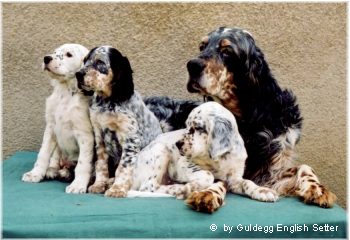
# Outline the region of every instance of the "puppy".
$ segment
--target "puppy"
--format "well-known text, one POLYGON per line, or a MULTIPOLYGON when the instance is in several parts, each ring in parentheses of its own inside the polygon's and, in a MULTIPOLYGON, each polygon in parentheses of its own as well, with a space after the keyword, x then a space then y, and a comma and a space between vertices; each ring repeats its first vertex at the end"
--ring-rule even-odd
POLYGON ((151 142, 158 135, 162 133, 161 127, 158 120, 154 115, 145 105, 139 93, 134 90, 132 71, 129 61, 117 49, 107 46, 103 46, 92 49, 84 60, 84 66, 76 75, 78 82, 78 87, 81 89, 94 92, 90 105, 90 114, 95 136, 97 159, 95 166, 96 178, 95 183, 89 187, 89 192, 94 193, 105 193, 105 196, 114 197, 125 197, 132 184, 132 178, 133 170, 139 151, 151 142), (113 184, 107 191, 109 175, 108 166, 108 161, 114 161, 117 168, 115 174, 115 180, 113 184))
POLYGON ((159 136, 151 143, 141 151, 135 164, 132 190, 169 194, 181 199, 188 197, 187 202, 195 210, 207 212, 213 212, 222 205, 226 191, 224 183, 232 193, 243 194, 260 201, 275 201, 279 198, 274 190, 258 186, 250 180, 243 179, 244 168, 247 155, 243 140, 240 136, 234 116, 220 104, 213 102, 208 102, 197 107, 190 113, 186 123, 186 129, 166 133, 159 136), (179 183, 166 185, 169 178, 179 183), (214 183, 214 179, 220 180, 224 182, 214 183))
POLYGON ((69 173, 68 169, 76 164, 75 171, 75 179, 66 189, 66 193, 85 193, 90 179, 91 171, 91 166, 94 154, 94 143, 93 130, 90 121, 88 107, 88 99, 77 89, 75 75, 82 65, 84 57, 88 52, 86 48, 77 44, 64 44, 58 48, 51 54, 44 56, 43 69, 47 71, 52 80, 53 91, 46 101, 46 109, 45 113, 46 125, 42 144, 35 164, 33 169, 23 175, 22 180, 26 182, 40 182, 44 177, 51 178, 61 177, 68 178, 69 173))

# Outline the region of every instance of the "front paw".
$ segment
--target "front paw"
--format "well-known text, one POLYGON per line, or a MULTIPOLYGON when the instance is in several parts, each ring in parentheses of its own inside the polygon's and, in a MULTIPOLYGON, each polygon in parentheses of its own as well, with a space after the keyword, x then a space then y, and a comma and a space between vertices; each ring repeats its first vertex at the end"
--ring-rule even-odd
POLYGON ((276 202, 278 199, 278 194, 275 190, 265 187, 260 187, 254 191, 252 196, 251 197, 256 200, 266 202, 276 202))
POLYGON ((74 180, 70 185, 66 187, 66 193, 70 193, 77 194, 86 193, 86 188, 87 188, 86 184, 83 184, 82 182, 74 180))
POLYGON ((57 178, 59 174, 58 175, 58 170, 57 168, 49 167, 46 172, 45 177, 48 179, 55 179, 57 178))
POLYGON ((328 208, 332 207, 336 201, 337 199, 336 195, 324 187, 324 186, 320 184, 315 184, 317 185, 311 185, 301 196, 305 203, 318 205, 319 207, 328 208))
POLYGON ((208 190, 204 190, 199 192, 197 191, 193 192, 186 200, 186 204, 194 210, 197 211, 201 212, 212 213, 218 209, 219 207, 223 205, 223 200, 218 194, 214 194, 212 191, 208 190))
POLYGON ((101 182, 96 182, 88 188, 88 192, 90 193, 99 194, 105 193, 106 189, 107 189, 108 183, 100 181, 101 182))
POLYGON ((24 174, 23 173, 22 180, 22 181, 26 182, 30 182, 35 183, 39 182, 44 179, 44 174, 42 174, 38 173, 33 170, 28 172, 24 174))
POLYGON ((108 197, 121 198, 125 198, 127 195, 127 191, 125 187, 117 185, 112 185, 113 186, 110 188, 105 192, 105 196, 108 197))

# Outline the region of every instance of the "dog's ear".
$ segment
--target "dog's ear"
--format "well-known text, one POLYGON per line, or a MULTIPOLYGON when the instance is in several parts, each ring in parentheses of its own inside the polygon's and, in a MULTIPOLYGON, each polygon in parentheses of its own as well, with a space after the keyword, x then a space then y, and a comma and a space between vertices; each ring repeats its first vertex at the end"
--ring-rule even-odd
POLYGON ((249 79, 250 79, 252 84, 259 84, 257 79, 261 79, 261 76, 265 67, 268 67, 263 54, 260 49, 256 46, 255 46, 254 42, 253 42, 247 57, 246 65, 248 69, 248 73, 249 79))
POLYGON ((209 149, 209 154, 212 159, 215 159, 233 150, 233 128, 232 123, 228 120, 224 118, 220 117, 216 117, 216 118, 211 119, 208 139, 209 149))
POLYGON ((132 77, 133 72, 129 61, 128 58, 112 52, 110 55, 111 66, 114 76, 112 88, 112 91, 113 97, 115 101, 120 102, 124 101, 128 99, 133 95, 134 91, 133 76, 132 77))

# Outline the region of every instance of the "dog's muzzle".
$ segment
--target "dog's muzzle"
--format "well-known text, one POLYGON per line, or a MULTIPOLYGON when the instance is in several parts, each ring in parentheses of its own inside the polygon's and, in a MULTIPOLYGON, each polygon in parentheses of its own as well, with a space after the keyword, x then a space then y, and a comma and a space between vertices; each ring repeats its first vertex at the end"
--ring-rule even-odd
POLYGON ((80 86, 84 84, 84 77, 86 74, 86 73, 82 71, 77 71, 75 75, 78 82, 78 86, 80 86))
POLYGON ((203 71, 206 65, 203 59, 198 58, 190 60, 187 64, 187 68, 189 75, 189 80, 187 86, 187 90, 191 93, 196 93, 200 92, 200 86, 198 82, 200 79, 203 73, 203 71))

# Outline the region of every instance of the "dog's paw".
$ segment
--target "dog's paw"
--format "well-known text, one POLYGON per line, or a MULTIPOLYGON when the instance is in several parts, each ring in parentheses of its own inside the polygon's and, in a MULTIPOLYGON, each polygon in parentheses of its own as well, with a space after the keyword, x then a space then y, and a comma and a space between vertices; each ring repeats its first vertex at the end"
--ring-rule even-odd
POLYGON ((189 197, 185 201, 187 205, 196 211, 209 213, 213 213, 215 211, 224 204, 224 202, 222 198, 217 194, 209 190, 204 190, 199 192, 197 191, 191 193, 189 197))
POLYGON ((35 183, 39 182, 44 179, 45 174, 41 174, 36 172, 32 170, 33 171, 26 172, 28 173, 23 174, 22 179, 22 181, 26 182, 30 182, 35 183))
POLYGON ((49 167, 46 172, 45 177, 48 179, 56 179, 59 175, 58 170, 57 168, 49 167))
POLYGON ((277 201, 279 197, 278 193, 274 190, 269 188, 264 187, 260 187, 254 191, 252 196, 251 197, 256 200, 266 202, 275 202, 277 201))
POLYGON ((72 171, 66 168, 65 168, 58 170, 58 176, 60 181, 69 182, 71 182, 74 178, 74 173, 72 173, 72 171))
POLYGON ((88 192, 90 193, 99 194, 105 193, 106 190, 108 186, 108 183, 100 181, 101 182, 96 182, 88 188, 88 192))
POLYGON ((127 196, 127 192, 125 188, 122 186, 116 185, 112 185, 112 187, 111 187, 105 192, 105 196, 108 197, 121 198, 125 198, 127 196))
POLYGON ((337 199, 336 195, 327 189, 322 185, 318 184, 314 185, 311 185, 306 191, 305 190, 301 196, 305 203, 318 205, 320 207, 326 208, 330 208, 333 206, 337 199))
POLYGON ((79 181, 74 180, 70 185, 66 187, 66 193, 70 193, 77 194, 86 193, 86 184, 83 184, 79 181))

